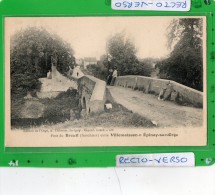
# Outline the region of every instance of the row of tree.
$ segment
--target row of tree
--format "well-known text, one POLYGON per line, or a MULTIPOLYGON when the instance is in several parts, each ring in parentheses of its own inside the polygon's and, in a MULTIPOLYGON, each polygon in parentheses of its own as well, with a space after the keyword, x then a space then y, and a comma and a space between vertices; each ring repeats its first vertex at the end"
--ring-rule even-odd
MULTIPOLYGON (((181 18, 179 19, 174 19, 168 27, 167 32, 168 43, 167 45, 171 52, 167 58, 161 60, 155 59, 147 59, 141 60, 137 58, 136 54, 137 50, 133 42, 122 33, 118 33, 111 37, 107 42, 107 54, 103 55, 100 62, 107 70, 111 68, 117 67, 119 75, 136 75, 151 76, 152 72, 157 72, 158 78, 173 80, 182 84, 193 88, 199 90, 203 91, 203 42, 202 38, 203 34, 203 29, 202 19, 198 18, 181 18)), ((100 69, 101 75, 104 75, 104 69, 99 66, 94 65, 94 69, 96 69, 96 74, 97 76, 100 69)))
MULTIPOLYGON (((158 71, 158 75, 160 78, 173 80, 180 83, 198 90, 203 90, 203 43, 202 39, 203 29, 202 19, 196 18, 180 18, 172 21, 167 30, 168 41, 168 46, 171 51, 169 56, 162 60, 147 59, 141 60, 136 56, 137 50, 132 40, 126 37, 124 33, 118 33, 108 39, 107 44, 107 53, 102 56, 98 64, 89 67, 89 70, 96 76, 102 79, 106 79, 109 69, 117 67, 119 75, 137 75, 150 76, 155 67, 158 71)), ((12 94, 20 94, 25 95, 29 91, 37 89, 40 87, 40 83, 38 79, 46 76, 47 72, 51 69, 53 57, 57 57, 57 68, 62 74, 66 74, 70 67, 73 68, 75 64, 74 52, 70 45, 64 41, 59 36, 49 33, 46 29, 32 27, 18 32, 11 37, 10 57, 11 75, 11 90, 12 94)))
POLYGON ((169 26, 167 35, 169 41, 168 46, 171 50, 169 57, 158 62, 156 66, 159 70, 159 74, 160 78, 168 79, 173 80, 182 84, 201 91, 203 90, 203 37, 202 39, 203 33, 203 23, 202 19, 198 18, 182 18, 177 20, 173 20, 169 26))

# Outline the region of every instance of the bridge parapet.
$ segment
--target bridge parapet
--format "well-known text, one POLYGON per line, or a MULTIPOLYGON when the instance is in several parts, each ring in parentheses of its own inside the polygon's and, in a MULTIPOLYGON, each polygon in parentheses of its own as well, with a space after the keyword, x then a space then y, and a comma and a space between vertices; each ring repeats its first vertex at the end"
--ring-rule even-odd
POLYGON ((116 78, 115 86, 120 86, 134 89, 135 90, 139 90, 144 92, 145 93, 151 93, 157 95, 161 94, 161 90, 165 89, 168 84, 171 84, 172 88, 170 94, 170 99, 174 99, 173 101, 175 101, 179 103, 186 104, 186 103, 191 104, 196 107, 203 107, 203 93, 199 91, 173 81, 169 80, 152 78, 143 76, 127 75, 129 76, 121 76, 116 78), (172 98, 172 96, 176 97, 172 98))
POLYGON ((80 104, 82 108, 82 109, 86 109, 86 113, 88 114, 92 112, 100 112, 104 110, 104 106, 106 93, 106 83, 103 81, 94 77, 89 75, 86 75, 78 79, 78 90, 80 98, 80 104))

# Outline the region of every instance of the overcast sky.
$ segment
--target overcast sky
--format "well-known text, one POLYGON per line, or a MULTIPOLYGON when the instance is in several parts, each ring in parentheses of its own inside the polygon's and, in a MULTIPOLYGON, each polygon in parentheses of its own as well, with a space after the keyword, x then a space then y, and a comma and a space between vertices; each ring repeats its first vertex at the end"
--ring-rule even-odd
POLYGON ((125 32, 127 36, 131 38, 136 46, 138 50, 137 55, 139 58, 154 57, 165 57, 169 52, 166 46, 167 41, 166 34, 166 29, 170 22, 174 18, 170 17, 69 17, 47 18, 36 17, 32 18, 11 18, 7 20, 11 35, 18 30, 33 26, 40 26, 44 27, 49 31, 57 34, 63 38, 66 41, 70 43, 75 52, 75 58, 92 57, 96 57, 98 60, 101 55, 107 53, 105 52, 107 38, 119 32, 125 32))

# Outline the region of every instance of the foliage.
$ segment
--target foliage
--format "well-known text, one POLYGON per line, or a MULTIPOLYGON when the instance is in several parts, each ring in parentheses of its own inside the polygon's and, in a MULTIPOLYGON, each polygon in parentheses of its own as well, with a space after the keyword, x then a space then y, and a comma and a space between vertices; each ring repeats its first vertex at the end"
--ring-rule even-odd
POLYGON ((23 98, 17 97, 18 98, 12 100, 12 110, 11 114, 12 118, 12 126, 17 128, 21 127, 21 128, 48 124, 53 123, 63 122, 70 119, 70 110, 74 110, 72 111, 77 112, 79 111, 78 105, 79 101, 77 90, 71 89, 72 90, 69 89, 65 92, 63 92, 59 94, 56 98, 50 99, 49 98, 43 99, 38 99, 37 101, 33 101, 31 102, 35 102, 35 106, 37 102, 38 103, 45 105, 45 108, 43 116, 44 117, 32 119, 26 119, 20 118, 20 110, 24 109, 25 103, 32 100, 24 100, 23 98))
POLYGON ((51 56, 56 53, 57 57, 57 70, 64 74, 68 71, 70 65, 72 67, 75 61, 73 54, 74 53, 72 49, 68 43, 64 42, 61 38, 56 35, 50 33, 42 28, 31 27, 24 30, 21 30, 15 33, 11 38, 10 62, 11 70, 11 90, 12 94, 21 94, 26 95, 27 91, 31 91, 40 88, 40 83, 37 79, 41 77, 46 77, 47 72, 51 69, 51 56))
POLYGON ((109 54, 103 54, 100 58, 100 59, 97 63, 98 65, 108 68, 110 68, 109 65, 108 59, 111 57, 107 55, 109 54))
POLYGON ((29 129, 34 128, 41 128, 41 125, 43 125, 47 128, 52 128, 62 129, 72 127, 117 127, 142 127, 149 128, 154 126, 150 120, 128 110, 119 104, 113 103, 113 109, 106 112, 96 113, 91 113, 90 117, 84 118, 77 120, 70 120, 70 109, 75 113, 78 119, 78 114, 79 110, 78 105, 79 100, 78 98, 78 94, 76 90, 72 89, 67 91, 60 94, 54 99, 41 99, 37 101, 45 105, 45 108, 43 117, 36 119, 23 119, 19 118, 20 109, 24 106, 24 104, 27 100, 19 99, 19 102, 13 102, 18 106, 12 106, 14 115, 17 116, 12 119, 12 128, 21 128, 21 129, 25 128, 29 129))
POLYGON ((144 127, 149 128, 153 127, 153 124, 149 119, 145 118, 138 114, 137 113, 133 113, 129 118, 128 116, 127 123, 131 125, 131 126, 138 127, 144 127))
POLYGON ((139 69, 139 74, 142 75, 150 77, 152 73, 154 70, 155 59, 147 58, 145 59, 139 60, 139 67, 138 65, 139 69))
POLYGON ((107 76, 108 72, 107 70, 104 66, 97 64, 99 65, 93 64, 92 65, 88 65, 87 68, 88 73, 93 76, 102 80, 106 80, 108 75, 107 76))
POLYGON ((78 105, 79 99, 78 100, 77 90, 72 89, 71 91, 70 89, 65 92, 59 94, 56 98, 52 99, 46 99, 40 100, 45 106, 46 104, 46 108, 44 112, 44 116, 42 116, 50 121, 54 118, 56 120, 58 119, 56 118, 69 119, 70 111, 72 109, 78 109, 78 105))
POLYGON ((136 55, 137 50, 134 44, 131 39, 127 38, 124 33, 118 33, 109 38, 107 42, 107 54, 102 55, 100 59, 100 64, 101 64, 108 69, 112 68, 117 67, 118 71, 118 75, 137 75, 150 76, 153 68, 150 63, 146 62, 147 61, 141 60, 139 61, 136 55))
POLYGON ((150 120, 128 110, 119 104, 113 103, 113 109, 110 110, 106 112, 96 113, 91 113, 90 117, 82 118, 78 120, 72 121, 66 121, 63 123, 61 123, 51 126, 51 128, 63 129, 67 129, 67 128, 72 126, 73 127, 103 127, 101 128, 108 127, 108 128, 115 127, 113 128, 120 127, 134 127, 138 128, 139 127, 150 128, 154 127, 154 126, 150 120))
POLYGON ((180 83, 198 90, 203 90, 203 60, 202 37, 202 19, 196 18, 182 18, 177 20, 173 20, 168 29, 168 36, 169 40, 168 44, 169 48, 173 48, 170 54, 169 58, 160 61, 157 65, 159 69, 159 76, 162 78, 173 80, 180 83))
POLYGON ((136 56, 136 49, 134 45, 130 39, 125 37, 126 36, 122 33, 117 33, 119 34, 116 34, 109 39, 107 43, 109 67, 107 68, 112 68, 117 67, 118 71, 120 75, 126 75, 131 74, 138 73, 138 60, 136 56))

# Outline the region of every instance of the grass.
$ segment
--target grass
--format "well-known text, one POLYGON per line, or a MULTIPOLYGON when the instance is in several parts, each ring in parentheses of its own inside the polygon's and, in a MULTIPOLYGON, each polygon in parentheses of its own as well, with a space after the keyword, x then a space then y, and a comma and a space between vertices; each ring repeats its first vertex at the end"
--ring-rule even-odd
POLYGON ((133 113, 122 106, 114 103, 113 105, 113 109, 105 112, 105 111, 101 113, 92 113, 92 115, 86 117, 79 120, 73 121, 67 121, 65 125, 68 126, 66 125, 73 127, 109 127, 107 128, 114 127, 152 127, 153 125, 151 121, 135 113, 133 113))
POLYGON ((21 118, 20 115, 20 110, 24 107, 26 102, 30 100, 25 100, 22 98, 13 98, 12 102, 11 116, 12 114, 12 126, 16 128, 22 127, 24 128, 28 128, 32 126, 37 126, 45 124, 53 124, 66 121, 70 118, 70 110, 73 109, 77 114, 77 118, 79 113, 78 102, 79 102, 77 92, 76 90, 69 90, 67 91, 62 93, 57 96, 56 98, 52 99, 47 98, 45 99, 40 99, 35 102, 39 102, 45 106, 45 109, 42 117, 33 119, 25 118, 21 118))
POLYGON ((107 113, 108 112, 104 112, 99 114, 95 114, 84 119, 77 120, 73 121, 68 121, 64 123, 60 124, 55 127, 59 128, 78 127, 96 127, 113 128, 120 127, 124 128, 135 127, 142 127, 146 128, 153 127, 153 125, 151 121, 146 119, 139 115, 135 113, 133 113, 126 111, 122 111, 118 110, 120 111, 111 112, 107 113))
POLYGON ((120 105, 114 103, 113 107, 114 107, 111 111, 99 113, 92 113, 91 115, 84 118, 76 119, 72 121, 69 120, 56 123, 50 122, 51 121, 41 124, 40 126, 36 125, 32 125, 31 128, 44 128, 61 129, 82 128, 98 127, 107 128, 130 128, 134 127, 136 128, 140 127, 149 128, 154 127, 154 126, 150 120, 146 119, 139 115, 130 111, 129 111, 120 105))
POLYGON ((59 94, 55 99, 43 99, 37 100, 45 106, 43 117, 36 119, 22 119, 17 116, 21 108, 27 100, 18 99, 12 103, 12 115, 16 116, 16 118, 12 120, 12 124, 13 128, 29 128, 46 127, 64 129, 62 128, 89 127, 102 127, 107 128, 122 127, 141 127, 148 128, 154 126, 151 121, 135 113, 133 113, 122 106, 118 104, 113 103, 113 109, 104 111, 101 113, 92 113, 84 118, 80 118, 80 109, 78 105, 79 100, 78 99, 77 91, 73 90, 67 90, 69 91, 59 94), (71 108, 76 114, 76 119, 70 122, 70 112, 71 108))

